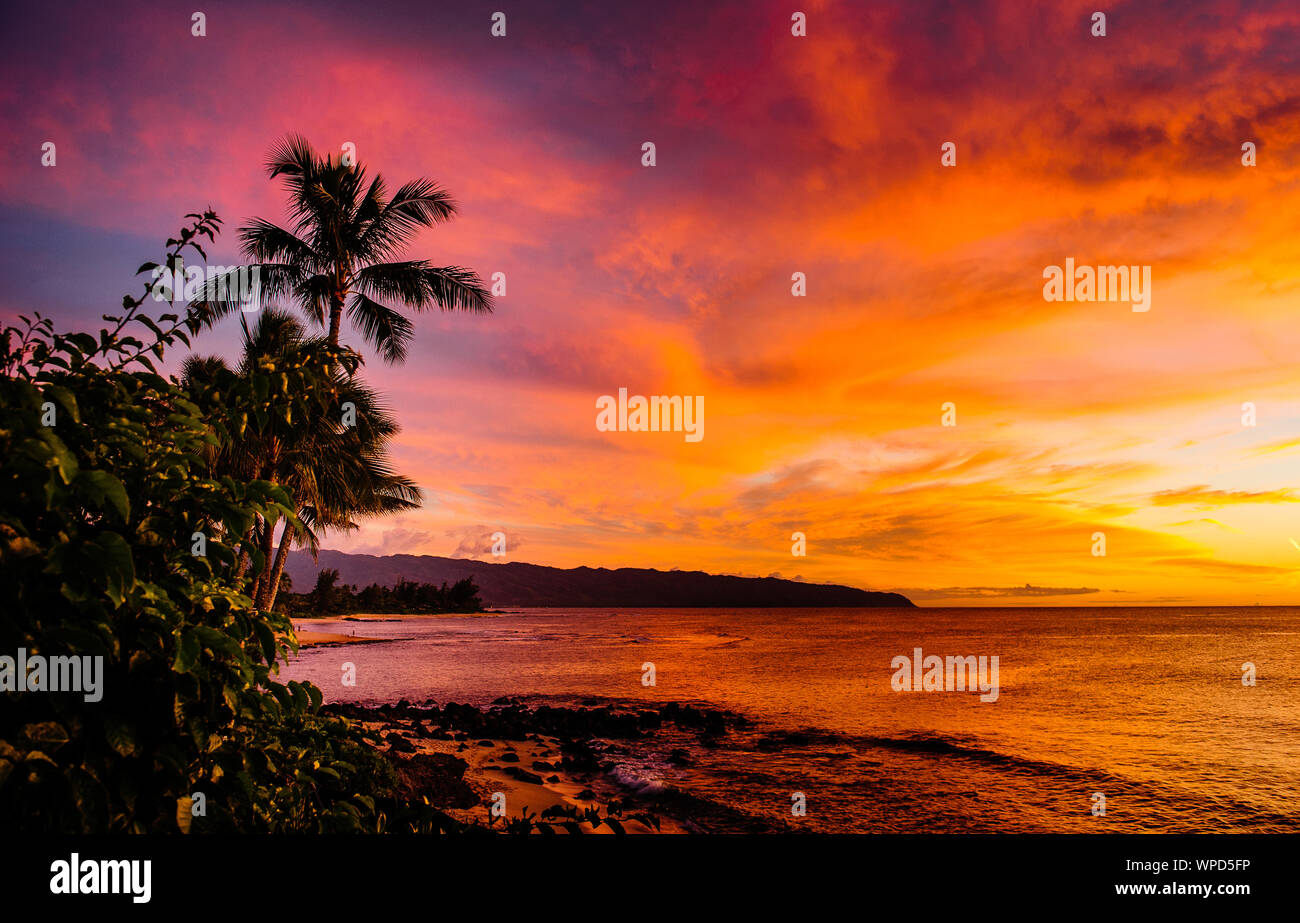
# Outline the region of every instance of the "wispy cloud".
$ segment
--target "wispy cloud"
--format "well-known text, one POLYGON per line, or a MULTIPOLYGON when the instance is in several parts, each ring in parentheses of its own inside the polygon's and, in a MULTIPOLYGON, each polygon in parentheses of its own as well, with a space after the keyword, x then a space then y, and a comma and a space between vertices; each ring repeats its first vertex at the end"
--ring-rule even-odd
POLYGON ((1289 503, 1300 502, 1300 496, 1296 496, 1291 489, 1281 489, 1265 491, 1244 491, 1214 490, 1204 485, 1157 492, 1149 498, 1152 503, 1159 506, 1191 505, 1208 508, 1229 506, 1246 503, 1289 503))

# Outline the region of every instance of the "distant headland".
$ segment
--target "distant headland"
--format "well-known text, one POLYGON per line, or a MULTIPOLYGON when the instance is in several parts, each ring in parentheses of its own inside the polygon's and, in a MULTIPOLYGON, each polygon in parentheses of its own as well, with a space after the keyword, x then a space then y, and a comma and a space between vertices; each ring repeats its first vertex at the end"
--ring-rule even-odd
POLYGON ((394 586, 399 580, 450 584, 472 576, 486 605, 496 607, 915 607, 911 601, 902 594, 864 590, 841 585, 808 583, 771 577, 760 578, 710 574, 698 571, 666 571, 638 568, 560 568, 516 562, 502 563, 424 555, 368 555, 322 550, 315 564, 307 552, 291 552, 286 567, 296 590, 310 589, 320 569, 336 568, 341 584, 394 586))

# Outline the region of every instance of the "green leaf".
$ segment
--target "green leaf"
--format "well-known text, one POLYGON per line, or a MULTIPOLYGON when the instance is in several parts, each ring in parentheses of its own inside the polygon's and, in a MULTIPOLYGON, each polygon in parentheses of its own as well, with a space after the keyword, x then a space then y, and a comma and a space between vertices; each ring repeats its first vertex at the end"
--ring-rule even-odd
POLYGON ((79 467, 74 457, 60 438, 53 432, 52 428, 42 427, 39 433, 40 440, 49 450, 56 469, 61 480, 66 484, 71 484, 78 474, 79 467))
POLYGON ((70 738, 65 728, 57 722, 51 721, 26 724, 20 732, 22 737, 36 746, 56 750, 68 742, 70 738))
POLYGON ((135 586, 135 571, 130 547, 121 536, 113 532, 104 532, 91 543, 102 552, 98 557, 106 584, 107 593, 116 606, 121 606, 125 599, 125 595, 135 586))
POLYGON ((136 750, 136 737, 134 727, 120 716, 111 716, 105 719, 105 736, 111 747, 120 755, 124 757, 135 755, 136 750))
POLYGON ((45 387, 46 393, 64 409, 74 422, 81 423, 77 402, 72 392, 65 387, 57 385, 49 385, 45 387))
POLYGON ((198 637, 191 629, 181 629, 177 641, 177 649, 172 668, 175 672, 186 673, 191 671, 197 662, 201 651, 198 637))
POLYGON ((215 653, 221 653, 238 658, 242 652, 238 643, 229 635, 205 625, 195 627, 195 632, 204 646, 210 649, 215 653))
POLYGON ((276 645, 274 631, 264 622, 259 620, 254 622, 254 630, 257 635, 262 652, 267 663, 273 663, 276 657, 276 645))
POLYGON ((100 504, 107 500, 124 523, 129 521, 130 504, 126 491, 120 480, 106 471, 100 470, 82 471, 78 480, 87 488, 87 492, 95 503, 100 504))
POLYGON ((176 809, 176 818, 177 824, 182 833, 186 834, 190 833, 193 819, 193 803, 192 796, 181 796, 177 798, 176 809))
POLYGON ((96 348, 96 343, 93 337, 83 332, 76 332, 68 335, 68 339, 73 343, 84 353, 92 353, 96 348))
POLYGON ((290 681, 288 686, 292 694, 293 704, 295 712, 302 712, 306 710, 309 703, 309 699, 307 695, 303 684, 296 681, 290 681))

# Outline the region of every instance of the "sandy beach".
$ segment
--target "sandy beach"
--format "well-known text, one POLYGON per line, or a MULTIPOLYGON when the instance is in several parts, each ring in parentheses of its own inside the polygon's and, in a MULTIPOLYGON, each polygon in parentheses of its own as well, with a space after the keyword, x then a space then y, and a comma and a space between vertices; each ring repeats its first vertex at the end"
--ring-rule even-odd
POLYGON ((363 637, 340 633, 313 631, 296 631, 300 648, 332 646, 352 644, 380 643, 391 639, 382 639, 363 637))
POLYGON ((548 810, 577 812, 579 832, 604 834, 620 832, 605 824, 593 824, 584 814, 594 808, 607 815, 612 804, 621 808, 618 823, 626 833, 702 833, 698 827, 671 814, 654 796, 640 796, 621 787, 608 776, 599 753, 590 745, 606 731, 617 736, 636 726, 637 716, 612 714, 602 709, 526 709, 511 701, 508 705, 482 709, 467 705, 417 706, 405 702, 371 708, 341 704, 326 706, 326 711, 360 722, 373 744, 389 755, 410 798, 427 798, 430 804, 461 822, 487 824, 493 807, 504 799, 505 819, 544 815, 548 810), (653 815, 658 824, 644 822, 631 816, 640 813, 653 815))
POLYGON ((316 623, 327 622, 346 630, 334 631, 304 630, 295 619, 295 632, 300 648, 325 647, 352 644, 366 644, 408 639, 400 638, 375 638, 357 634, 358 622, 362 625, 367 622, 391 622, 412 617, 407 615, 400 616, 376 614, 368 616, 345 615, 317 616, 301 620, 316 623))

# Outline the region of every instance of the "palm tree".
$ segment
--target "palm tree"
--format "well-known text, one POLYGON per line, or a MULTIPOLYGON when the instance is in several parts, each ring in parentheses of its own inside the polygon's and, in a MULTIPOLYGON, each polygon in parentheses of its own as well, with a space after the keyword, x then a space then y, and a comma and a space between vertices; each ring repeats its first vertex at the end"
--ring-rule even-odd
MULTIPOLYGON (((368 181, 364 167, 320 156, 302 135, 290 134, 271 151, 266 167, 271 178, 283 177, 288 190, 292 226, 288 230, 258 217, 239 230, 243 255, 260 267, 262 293, 271 299, 292 298, 309 319, 328 330, 327 341, 337 347, 342 316, 391 364, 403 361, 414 330, 411 322, 391 301, 417 312, 436 308, 484 313, 492 311, 492 300, 475 272, 460 266, 435 267, 425 260, 400 260, 403 249, 420 229, 451 220, 458 208, 445 190, 426 178, 406 182, 390 198, 381 175, 368 181)), ((209 324, 240 307, 236 299, 218 297, 212 283, 206 292, 190 306, 209 324)))
MULTIPOLYGON (((286 520, 276 549, 275 534, 278 520, 259 519, 246 535, 238 569, 242 575, 251 548, 257 547, 264 562, 251 591, 257 607, 272 609, 291 544, 317 552, 321 536, 329 529, 355 530, 357 520, 417 507, 421 493, 411 480, 394 473, 387 457, 387 446, 398 431, 397 423, 371 390, 344 365, 332 361, 318 371, 324 377, 318 389, 334 408, 350 401, 355 409, 355 425, 344 425, 338 416, 327 413, 268 415, 262 423, 252 422, 214 449, 209 461, 215 473, 246 480, 264 479, 282 486, 292 499, 303 531, 286 520)), ((188 356, 182 369, 182 383, 191 391, 232 374, 247 381, 280 375, 283 369, 305 367, 325 338, 308 336, 297 319, 279 309, 266 309, 252 329, 245 328, 242 361, 233 373, 219 357, 188 356)), ((212 408, 219 413, 227 409, 224 405, 212 408)))

